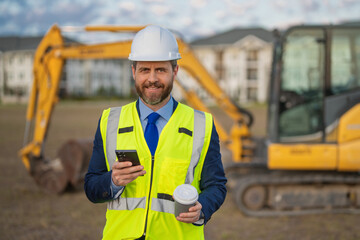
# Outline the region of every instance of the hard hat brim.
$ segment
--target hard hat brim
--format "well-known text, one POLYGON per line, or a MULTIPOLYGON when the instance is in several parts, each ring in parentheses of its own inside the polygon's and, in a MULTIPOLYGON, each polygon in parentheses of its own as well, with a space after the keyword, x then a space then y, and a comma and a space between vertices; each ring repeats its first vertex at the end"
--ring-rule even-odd
POLYGON ((169 55, 168 57, 160 56, 148 56, 140 54, 134 54, 130 53, 128 59, 132 61, 168 61, 181 59, 181 57, 180 53, 169 53, 169 55))

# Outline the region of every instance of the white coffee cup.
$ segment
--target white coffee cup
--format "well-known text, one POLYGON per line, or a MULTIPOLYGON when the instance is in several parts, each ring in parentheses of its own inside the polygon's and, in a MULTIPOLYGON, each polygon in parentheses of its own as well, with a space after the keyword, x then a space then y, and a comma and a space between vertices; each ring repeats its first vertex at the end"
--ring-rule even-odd
POLYGON ((173 197, 175 201, 175 217, 176 217, 181 213, 190 211, 189 210, 189 208, 195 205, 198 199, 198 193, 195 187, 189 184, 183 184, 178 186, 175 190, 173 194, 173 197))

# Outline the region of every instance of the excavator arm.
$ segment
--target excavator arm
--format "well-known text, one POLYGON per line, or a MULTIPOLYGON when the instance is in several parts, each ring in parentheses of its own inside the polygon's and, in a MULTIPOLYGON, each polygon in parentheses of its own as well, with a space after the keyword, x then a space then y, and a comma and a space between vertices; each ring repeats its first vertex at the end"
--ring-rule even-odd
POLYGON ((64 63, 62 58, 53 58, 50 52, 55 47, 63 46, 63 39, 61 35, 60 30, 57 26, 52 27, 39 45, 34 58, 33 75, 34 77, 30 94, 26 117, 26 128, 24 142, 25 147, 21 150, 21 154, 23 162, 27 169, 31 170, 29 155, 32 155, 38 157, 41 155, 43 142, 45 138, 48 129, 49 123, 54 106, 58 101, 57 94, 62 68, 64 63), (29 136, 30 125, 34 118, 35 120, 35 129, 33 139, 30 143, 27 143, 29 136))
MULTIPOLYGON (((26 127, 24 141, 24 146, 20 151, 21 158, 26 168, 41 187, 49 191, 59 193, 64 191, 69 183, 76 185, 83 179, 83 175, 86 171, 88 162, 90 159, 92 144, 87 142, 73 141, 62 147, 67 152, 76 152, 82 154, 64 154, 53 160, 47 160, 44 156, 44 145, 52 113, 58 101, 58 91, 63 67, 66 60, 71 59, 111 59, 128 58, 131 48, 131 40, 109 43, 89 45, 74 44, 70 45, 65 44, 59 27, 54 25, 43 38, 35 53, 33 70, 34 78, 29 101, 26 118, 26 127), (33 123, 33 136, 29 141, 30 130, 33 123)), ((194 78, 196 82, 212 96, 220 107, 235 122, 229 135, 219 122, 215 119, 220 138, 232 152, 234 161, 246 160, 242 145, 245 138, 249 137, 248 127, 252 124, 252 117, 250 113, 234 104, 217 83, 197 59, 190 47, 185 42, 178 38, 177 40, 182 58, 178 63, 181 68, 194 78)), ((210 112, 194 91, 189 90, 177 79, 177 83, 188 103, 199 110, 210 112)), ((82 29, 86 31, 135 32, 140 30, 145 26, 89 26, 82 29)))

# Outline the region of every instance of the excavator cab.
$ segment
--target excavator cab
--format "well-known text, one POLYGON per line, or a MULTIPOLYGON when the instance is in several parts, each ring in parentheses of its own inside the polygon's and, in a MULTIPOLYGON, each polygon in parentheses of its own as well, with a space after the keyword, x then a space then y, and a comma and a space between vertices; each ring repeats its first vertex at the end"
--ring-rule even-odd
POLYGON ((291 142, 324 142, 331 143, 336 141, 338 118, 345 112, 359 102, 359 94, 360 80, 360 29, 348 27, 335 28, 299 27, 288 31, 282 45, 275 46, 283 50, 275 51, 277 60, 275 63, 281 65, 281 72, 277 73, 271 85, 278 88, 271 92, 271 103, 276 103, 269 111, 271 121, 269 123, 270 135, 271 141, 284 143, 291 142))
MULTIPOLYGON (((273 89, 270 94, 269 113, 269 140, 273 143, 285 144, 293 146, 301 144, 309 147, 318 145, 319 154, 327 157, 319 159, 314 153, 303 154, 309 158, 304 158, 293 165, 271 157, 271 148, 269 162, 270 168, 289 168, 304 169, 309 168, 315 170, 321 169, 338 170, 351 170, 355 171, 360 169, 360 160, 353 166, 346 167, 343 161, 349 161, 337 153, 341 148, 340 144, 344 142, 343 135, 358 135, 352 140, 358 141, 359 134, 354 127, 359 126, 359 121, 353 119, 350 127, 341 125, 341 120, 345 118, 345 114, 355 111, 360 101, 360 31, 359 27, 335 26, 306 26, 290 28, 276 46, 273 67, 274 71, 271 85, 273 89)), ((357 158, 353 156, 353 161, 357 158)))

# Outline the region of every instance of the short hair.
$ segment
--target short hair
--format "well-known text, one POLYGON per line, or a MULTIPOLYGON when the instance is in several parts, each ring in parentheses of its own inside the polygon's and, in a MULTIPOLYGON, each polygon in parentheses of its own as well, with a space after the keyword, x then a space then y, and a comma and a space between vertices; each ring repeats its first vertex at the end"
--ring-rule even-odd
MULTIPOLYGON (((171 65, 174 71, 175 69, 176 68, 178 64, 177 65, 177 60, 170 60, 171 65)), ((136 69, 137 61, 132 61, 132 65, 136 71, 136 69)))

